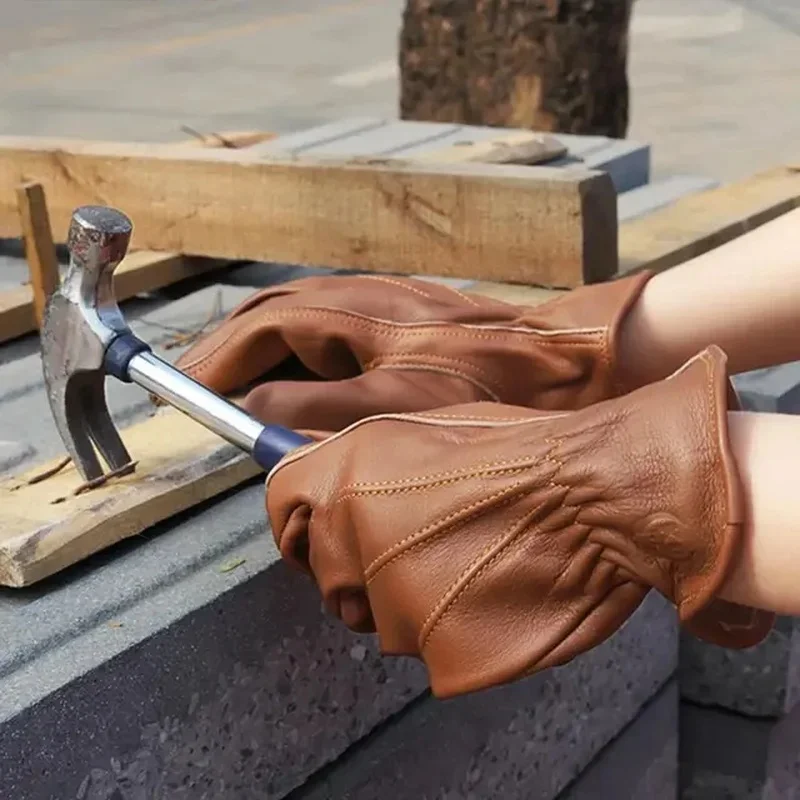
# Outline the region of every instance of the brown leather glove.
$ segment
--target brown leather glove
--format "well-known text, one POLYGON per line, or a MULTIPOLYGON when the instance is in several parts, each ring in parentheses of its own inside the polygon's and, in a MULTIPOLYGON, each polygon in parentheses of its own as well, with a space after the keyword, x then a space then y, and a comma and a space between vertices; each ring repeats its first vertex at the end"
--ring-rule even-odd
POLYGON ((770 630, 773 615, 714 599, 739 549, 743 511, 740 485, 729 444, 727 410, 738 408, 721 350, 710 347, 668 379, 576 412, 546 413, 487 402, 409 415, 384 415, 364 421, 285 458, 269 475, 267 508, 282 557, 314 576, 329 610, 357 632, 377 630, 384 653, 420 656, 427 665, 434 694, 443 697, 484 688, 564 663, 608 637, 631 615, 652 587, 675 603, 682 621, 700 637, 728 647, 754 646, 770 630))
POLYGON ((246 396, 244 406, 262 420, 297 428, 336 431, 363 417, 379 413, 427 410, 444 406, 486 400, 542 409, 579 408, 622 392, 614 362, 619 325, 651 275, 644 273, 612 282, 582 287, 538 307, 521 307, 414 279, 371 275, 354 277, 334 276, 299 280, 258 292, 235 309, 221 325, 185 353, 176 363, 185 372, 224 395, 244 391, 249 385, 263 381, 246 396), (294 357, 303 365, 314 381, 273 381, 275 369, 294 357))

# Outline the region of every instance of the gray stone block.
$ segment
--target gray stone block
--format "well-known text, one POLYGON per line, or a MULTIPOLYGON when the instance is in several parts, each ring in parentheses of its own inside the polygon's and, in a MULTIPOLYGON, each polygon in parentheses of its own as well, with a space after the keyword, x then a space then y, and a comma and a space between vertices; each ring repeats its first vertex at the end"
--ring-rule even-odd
POLYGON ((257 484, 129 542, 104 553, 30 591, 0 591, 0 742, 0 796, 25 800, 62 800, 71 796, 94 800, 157 800, 165 798, 279 798, 425 689, 425 672, 414 660, 378 658, 372 638, 354 636, 322 614, 318 595, 307 579, 285 568, 279 560, 263 518, 263 487, 257 484))
POLYGON ((734 383, 744 405, 747 409, 755 411, 794 414, 800 413, 800 361, 749 372, 734 377, 734 383))
POLYGON ((746 650, 729 650, 699 640, 687 634, 681 636, 679 675, 682 697, 700 705, 717 706, 757 717, 777 717, 790 707, 799 690, 795 664, 796 660, 795 621, 779 617, 773 630, 764 642, 757 647, 746 650))
MULTIPOLYGON (((341 798, 356 800, 391 797, 448 800, 458 798, 524 798, 528 800, 552 800, 591 763, 609 741, 637 715, 645 703, 673 675, 675 634, 673 613, 659 596, 652 595, 627 625, 610 640, 566 666, 505 687, 444 702, 425 697, 391 720, 292 795, 294 800, 331 800, 341 798)), ((669 785, 670 759, 674 770, 675 702, 674 690, 652 715, 653 741, 636 752, 650 761, 633 775, 645 781, 646 767, 653 766, 652 785, 669 785)), ((650 800, 666 800, 668 795, 650 795, 650 800)))
POLYGON ((680 734, 681 800, 796 800, 800 794, 800 706, 796 706, 789 714, 779 720, 758 720, 722 710, 697 707, 685 702, 681 706, 680 734))
POLYGON ((627 800, 678 800, 678 722, 679 692, 676 680, 671 680, 624 731, 600 753, 591 765, 559 796, 559 800, 596 800, 607 796, 627 800))
POLYGON ((657 209, 665 207, 671 204, 676 200, 687 195, 712 188, 719 184, 714 180, 699 176, 670 176, 670 177, 653 181, 620 194, 618 198, 618 220, 622 222, 643 216, 657 209))
MULTIPOLYGON (((426 689, 425 675, 417 661, 378 658, 373 639, 355 636, 325 617, 309 581, 283 567, 265 529, 262 486, 258 483, 126 542, 28 591, 0 591, 0 742, 0 796, 26 800, 59 800, 70 797, 98 800, 223 797, 227 798, 280 798, 426 689)), ((526 781, 533 779, 529 759, 532 731, 549 786, 562 787, 624 726, 675 670, 677 639, 673 612, 661 598, 654 594, 615 637, 567 667, 545 673, 512 689, 516 723, 494 717, 496 699, 475 714, 489 725, 473 727, 468 709, 480 696, 436 706, 464 735, 487 737, 504 759, 502 772, 473 774, 479 791, 490 780, 514 781, 520 769, 526 781)), ((477 752, 469 738, 464 743, 470 758, 477 752)))

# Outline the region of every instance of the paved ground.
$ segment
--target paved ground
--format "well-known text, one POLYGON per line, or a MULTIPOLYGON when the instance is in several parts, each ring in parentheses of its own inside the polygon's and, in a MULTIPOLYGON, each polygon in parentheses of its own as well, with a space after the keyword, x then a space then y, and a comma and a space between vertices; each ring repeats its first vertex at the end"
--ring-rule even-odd
MULTIPOLYGON (((0 0, 0 133, 164 140, 182 138, 181 125, 202 130, 256 128, 290 131, 342 116, 367 113, 395 116, 397 104, 395 59, 397 30, 404 0, 329 0, 173 0, 24 0, 0 0)), ((656 172, 694 172, 726 180, 781 161, 800 161, 800 6, 797 0, 637 0, 632 34, 631 73, 633 114, 630 136, 653 143, 656 172)))

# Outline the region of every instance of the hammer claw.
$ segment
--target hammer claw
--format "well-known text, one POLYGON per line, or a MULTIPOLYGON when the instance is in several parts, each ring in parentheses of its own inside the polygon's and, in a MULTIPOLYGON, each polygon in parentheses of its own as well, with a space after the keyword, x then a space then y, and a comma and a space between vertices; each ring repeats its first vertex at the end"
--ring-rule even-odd
POLYGON ((89 437, 111 470, 116 471, 121 469, 131 462, 131 458, 111 418, 105 397, 104 378, 102 374, 94 373, 86 377, 90 378, 83 387, 82 409, 89 437))
POLYGON ((83 412, 82 403, 83 403, 80 376, 75 377, 65 384, 60 396, 51 396, 54 420, 69 454, 77 469, 87 481, 102 477, 103 469, 95 451, 87 422, 83 412))

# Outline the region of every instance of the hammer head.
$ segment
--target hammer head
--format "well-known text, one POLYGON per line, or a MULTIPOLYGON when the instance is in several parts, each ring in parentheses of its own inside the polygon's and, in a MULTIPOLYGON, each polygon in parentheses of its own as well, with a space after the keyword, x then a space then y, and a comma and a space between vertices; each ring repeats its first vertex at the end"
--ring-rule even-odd
POLYGON ((120 471, 132 462, 111 418, 106 402, 104 358, 108 345, 120 333, 127 331, 127 326, 115 300, 113 289, 113 272, 127 252, 132 230, 131 221, 121 212, 106 207, 84 206, 74 212, 68 234, 69 266, 63 282, 48 300, 40 333, 44 376, 50 409, 61 438, 77 469, 87 481, 101 478, 103 471, 96 450, 100 453, 111 471, 120 471))

